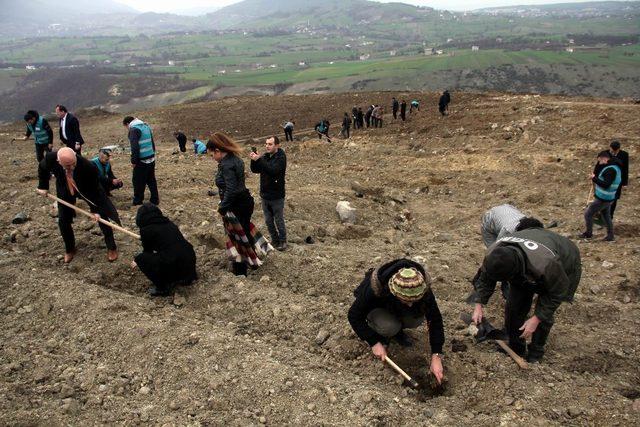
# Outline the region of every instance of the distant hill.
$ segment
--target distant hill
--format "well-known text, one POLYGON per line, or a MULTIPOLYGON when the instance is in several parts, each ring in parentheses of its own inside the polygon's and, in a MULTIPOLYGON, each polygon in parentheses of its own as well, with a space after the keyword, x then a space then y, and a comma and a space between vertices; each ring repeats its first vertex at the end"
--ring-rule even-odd
POLYGON ((364 0, 309 0, 305 1, 293 0, 246 0, 226 7, 206 16, 215 29, 242 28, 266 28, 289 27, 307 24, 311 26, 326 25, 341 26, 369 22, 399 22, 416 20, 434 11, 433 9, 414 6, 402 3, 382 3, 364 0))
POLYGON ((51 24, 57 21, 67 21, 73 19, 77 19, 78 16, 94 14, 137 13, 135 9, 112 0, 67 0, 63 1, 45 0, 2 0, 2 7, 0 11, 0 22, 5 23, 12 23, 17 25, 24 24, 28 25, 34 22, 51 24))
POLYGON ((536 11, 552 13, 559 13, 572 14, 590 12, 595 12, 611 14, 623 14, 631 12, 638 12, 640 9, 640 1, 595 1, 593 2, 561 3, 538 5, 520 5, 497 7, 483 8, 476 10, 479 12, 502 13, 516 13, 524 11, 536 11))

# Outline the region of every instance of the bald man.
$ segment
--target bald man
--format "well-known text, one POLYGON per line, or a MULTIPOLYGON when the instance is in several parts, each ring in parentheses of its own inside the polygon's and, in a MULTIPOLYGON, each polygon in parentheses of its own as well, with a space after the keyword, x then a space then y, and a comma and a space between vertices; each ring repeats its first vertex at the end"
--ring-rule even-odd
MULTIPOLYGON (((55 152, 47 153, 39 165, 39 179, 38 192, 46 197, 49 190, 49 180, 52 173, 55 177, 57 197, 75 205, 77 198, 85 199, 96 219, 101 218, 120 224, 119 216, 114 206, 107 196, 99 182, 97 169, 93 163, 80 155, 70 148, 65 147, 55 152)), ((64 263, 70 263, 76 254, 75 238, 72 226, 75 210, 58 203, 58 224, 65 246, 64 263)), ((108 250, 107 257, 111 263, 118 258, 118 254, 112 228, 103 224, 99 223, 108 250)))

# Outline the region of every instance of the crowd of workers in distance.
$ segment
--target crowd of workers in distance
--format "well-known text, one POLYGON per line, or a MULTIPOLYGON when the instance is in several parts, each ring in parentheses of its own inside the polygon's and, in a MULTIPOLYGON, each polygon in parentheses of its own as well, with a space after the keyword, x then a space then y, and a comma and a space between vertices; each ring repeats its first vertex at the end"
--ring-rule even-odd
MULTIPOLYGON (((484 321, 486 305, 500 281, 505 302, 505 330, 511 349, 531 362, 540 362, 559 304, 572 301, 581 277, 581 258, 577 247, 571 240, 552 231, 538 220, 527 216, 511 205, 500 205, 486 212, 481 221, 482 240, 488 249, 472 283, 473 291, 468 300, 474 307, 472 319, 477 325, 484 321), (527 317, 535 297, 534 315, 527 317)), ((261 206, 271 241, 265 240, 252 221, 255 201, 245 181, 244 149, 227 134, 215 132, 205 141, 193 138, 194 153, 208 156, 218 164, 214 181, 220 200, 215 209, 222 219, 227 236, 226 253, 234 275, 247 275, 249 270, 260 266, 265 254, 276 248, 284 252, 288 247, 284 214, 287 160, 278 136, 267 137, 262 154, 254 148, 249 155, 251 172, 259 174, 261 206)), ((423 265, 408 259, 398 259, 370 269, 354 292, 355 300, 348 312, 348 320, 357 336, 370 345, 372 353, 382 360, 386 359, 390 341, 411 347, 413 339, 406 331, 427 322, 431 353, 430 370, 439 383, 444 379, 442 355, 445 336, 442 317, 430 285, 430 276, 423 265)), ((58 203, 58 225, 65 249, 64 263, 72 262, 77 253, 73 228, 74 206, 78 198, 85 200, 93 216, 120 225, 119 213, 109 197, 110 192, 123 186, 123 181, 115 177, 110 161, 110 150, 102 149, 91 161, 82 156, 83 141, 78 120, 60 104, 56 108, 63 147, 53 151, 53 132, 46 120, 31 109, 24 117, 27 128, 25 139, 33 135, 39 174, 38 193, 48 195, 50 177, 55 177, 57 198, 69 204, 58 203)), ((138 206, 136 224, 140 230, 142 250, 131 262, 132 268, 139 268, 152 283, 148 293, 154 296, 169 295, 177 285, 188 285, 197 279, 195 251, 176 225, 161 212, 158 186, 155 175, 156 147, 151 126, 137 118, 128 115, 123 121, 130 145, 133 189, 132 206, 138 206), (145 203, 145 191, 149 189, 149 201, 145 203)), ((612 217, 624 186, 628 184, 629 157, 617 141, 612 141, 609 150, 600 152, 591 178, 595 197, 584 213, 586 230, 579 238, 592 238, 594 217, 599 214, 607 230, 605 240, 614 241, 612 217)), ((353 122, 358 129, 364 126, 382 127, 384 107, 372 105, 365 112, 354 106, 350 117, 346 112, 343 124, 353 122)), ((112 227, 99 223, 106 244, 108 261, 116 261, 118 254, 112 227)), ((406 102, 393 98, 391 108, 394 118, 405 120, 406 102)), ((439 100, 439 113, 446 115, 451 98, 446 90, 439 100)), ((292 141, 295 122, 291 119, 282 126, 287 141, 292 141)), ((323 119, 314 129, 320 135, 328 138, 329 121, 323 119)), ((187 137, 181 132, 175 132, 180 151, 186 152, 187 137)), ((412 100, 410 112, 419 110, 419 101, 412 100)))

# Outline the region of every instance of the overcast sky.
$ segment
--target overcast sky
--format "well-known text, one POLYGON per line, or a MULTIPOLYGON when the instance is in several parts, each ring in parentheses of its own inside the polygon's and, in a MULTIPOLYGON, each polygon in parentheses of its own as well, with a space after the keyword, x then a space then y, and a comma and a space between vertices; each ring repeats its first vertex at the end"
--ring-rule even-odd
MULTIPOLYGON (((575 2, 585 1, 583 0, 566 0, 562 1, 554 0, 406 0, 405 3, 433 7, 437 9, 458 10, 471 10, 486 7, 529 4, 545 4, 575 2)), ((236 2, 240 0, 131 0, 115 0, 121 3, 126 4, 141 11, 168 12, 193 8, 215 6, 222 7, 236 2)))

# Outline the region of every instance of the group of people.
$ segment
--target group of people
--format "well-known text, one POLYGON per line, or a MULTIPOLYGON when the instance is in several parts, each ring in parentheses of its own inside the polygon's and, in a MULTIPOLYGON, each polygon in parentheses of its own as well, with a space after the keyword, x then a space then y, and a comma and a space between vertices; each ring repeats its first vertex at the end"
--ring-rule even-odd
MULTIPOLYGON (((472 320, 479 325, 485 317, 485 308, 499 281, 505 301, 505 330, 511 349, 532 363, 540 361, 554 320, 554 315, 561 303, 572 301, 581 277, 581 259, 579 250, 571 240, 548 229, 537 219, 527 216, 512 205, 500 205, 486 212, 481 220, 481 236, 487 252, 472 282, 473 290, 467 301, 474 305, 472 320), (528 316, 536 295, 533 314, 528 316)), ((194 139, 194 151, 211 157, 218 164, 214 180, 220 200, 215 211, 221 216, 227 235, 226 251, 234 275, 247 275, 248 269, 260 266, 264 255, 275 248, 282 251, 288 248, 284 215, 287 159, 277 136, 267 137, 262 155, 254 146, 249 156, 251 172, 259 174, 261 205, 271 242, 265 240, 252 222, 255 201, 245 182, 245 168, 240 145, 224 133, 214 132, 206 142, 194 139)), ((431 354, 430 370, 439 383, 443 381, 444 373, 442 353, 445 337, 442 315, 431 287, 430 275, 423 265, 408 259, 397 259, 368 270, 354 293, 355 299, 348 312, 348 320, 357 336, 369 345, 374 356, 385 361, 391 340, 403 346, 411 346, 414 340, 406 331, 427 322, 431 354)), ((132 268, 139 268, 152 283, 150 295, 168 295, 176 285, 187 285, 197 279, 195 251, 174 223, 162 214, 155 175, 156 148, 151 127, 135 117, 127 116, 123 121, 130 142, 133 192, 132 205, 139 206, 135 221, 140 230, 142 250, 131 263, 132 268), (150 193, 149 202, 143 202, 147 187, 150 193)), ((57 198, 74 205, 78 198, 84 199, 95 216, 120 225, 119 213, 107 195, 124 184, 114 175, 109 162, 110 150, 103 150, 91 161, 81 155, 83 142, 77 120, 62 106, 58 106, 63 147, 52 152, 53 132, 48 123, 35 111, 26 112, 27 136, 34 135, 39 172, 38 192, 48 194, 50 177, 55 176, 57 198)), ((607 229, 606 241, 613 240, 612 217, 623 187, 628 183, 629 158, 618 141, 612 141, 609 150, 598 154, 597 163, 591 176, 595 198, 585 211, 586 231, 579 237, 591 239, 594 217, 601 216, 607 229)), ((63 204, 58 204, 58 223, 65 247, 64 262, 71 262, 77 251, 72 226, 75 210, 63 204)), ((109 261, 116 261, 118 254, 112 228, 100 222, 109 261)), ((355 106, 351 118, 346 112, 343 127, 353 116, 357 127, 368 126, 376 106, 371 106, 365 114, 355 106)), ((329 137, 329 120, 321 120, 314 128, 319 135, 329 137)), ((445 114, 450 98, 445 90, 439 104, 441 114, 445 114)), ((395 119, 398 109, 403 119, 405 108, 394 98, 391 104, 395 119)), ((293 119, 283 126, 288 141, 293 139, 293 119)), ((180 148, 185 152, 187 139, 182 132, 175 132, 180 148)))

